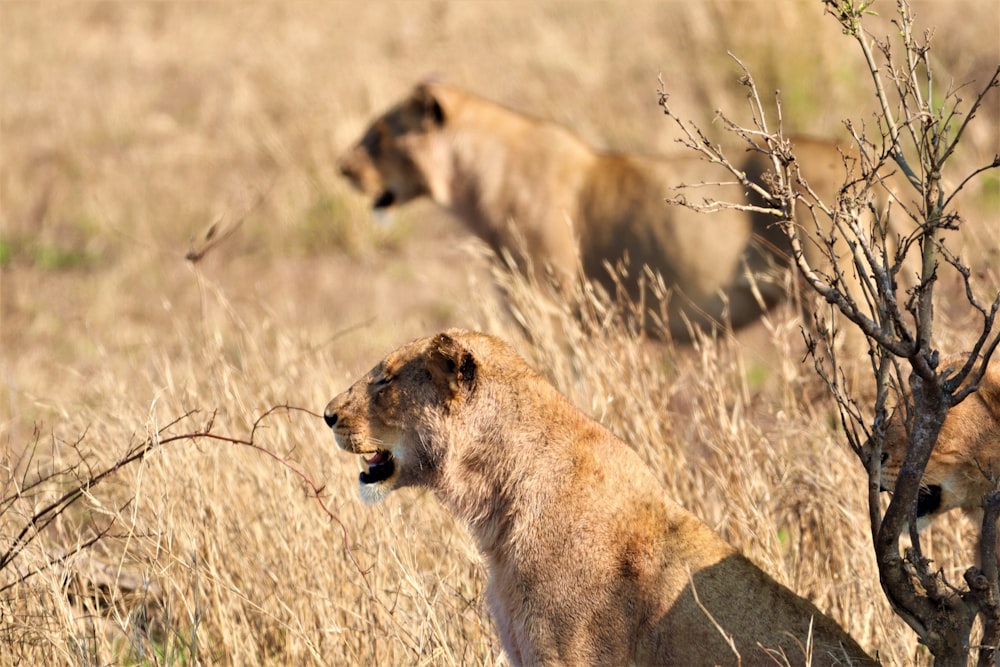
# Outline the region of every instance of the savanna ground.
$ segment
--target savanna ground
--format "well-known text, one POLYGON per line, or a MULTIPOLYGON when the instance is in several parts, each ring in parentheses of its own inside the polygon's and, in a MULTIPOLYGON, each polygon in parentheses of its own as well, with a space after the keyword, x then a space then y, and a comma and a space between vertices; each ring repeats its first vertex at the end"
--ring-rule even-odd
MULTIPOLYGON (((206 437, 169 441, 97 486, 36 533, 27 548, 0 569, 0 664, 504 664, 483 602, 484 568, 467 536, 429 495, 405 490, 375 509, 359 504, 354 458, 340 453, 318 415, 328 400, 394 346, 451 325, 484 329, 509 339, 581 407, 632 443, 659 474, 669 492, 781 581, 827 610, 889 665, 927 663, 911 632, 891 614, 879 588, 866 516, 864 471, 838 435, 835 412, 803 355, 798 316, 785 307, 751 330, 684 349, 640 344, 613 326, 582 328, 517 280, 507 286, 512 306, 504 305, 486 254, 455 222, 426 202, 413 204, 382 225, 337 175, 334 160, 373 116, 426 75, 437 75, 525 111, 565 123, 598 146, 674 152, 676 135, 656 105, 657 75, 662 73, 675 109, 711 128, 712 110, 745 108, 729 48, 753 68, 763 91, 781 87, 788 130, 839 137, 841 118, 867 115, 873 99, 858 54, 817 2, 509 3, 6 3, 0 4, 0 462, 0 553, 7 552, 28 518, 85 476, 140 444, 201 431, 247 441, 255 420, 274 405, 303 407, 265 417, 252 440, 319 484, 328 513, 302 478, 261 450, 206 437), (107 535, 81 558, 52 561, 105 529, 107 535), (67 467, 75 471, 22 495, 25 483, 67 467), (94 586, 120 575, 134 584, 128 595, 94 586), (528 345, 512 311, 535 331, 528 345), (212 243, 197 262, 185 256, 212 243)), ((917 3, 918 24, 936 26, 935 61, 954 82, 983 81, 1000 60, 998 4, 986 1, 917 3)), ((977 182, 960 204, 968 225, 954 240, 986 290, 1000 286, 996 174, 977 182)), ((929 552, 955 580, 971 561, 972 527, 956 516, 932 530, 929 552)), ((939 292, 938 344, 946 351, 962 349, 972 322, 952 281, 939 292)), ((961 165, 982 164, 1000 149, 998 103, 994 94, 964 143, 961 165)), ((895 5, 879 1, 874 9, 890 15, 895 5)))

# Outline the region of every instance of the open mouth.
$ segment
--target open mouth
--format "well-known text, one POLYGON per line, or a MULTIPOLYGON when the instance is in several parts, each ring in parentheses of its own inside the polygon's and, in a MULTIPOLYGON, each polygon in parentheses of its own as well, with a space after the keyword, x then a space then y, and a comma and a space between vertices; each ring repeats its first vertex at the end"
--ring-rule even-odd
POLYGON ((382 209, 391 207, 396 202, 396 197, 393 192, 389 190, 385 190, 374 200, 373 207, 376 209, 382 209))
POLYGON ((932 485, 927 487, 921 486, 918 494, 917 509, 916 515, 918 518, 926 516, 935 512, 940 508, 942 501, 942 488, 938 485, 932 485))
POLYGON ((360 472, 359 479, 362 484, 374 484, 385 480, 392 476, 395 469, 395 465, 394 460, 390 452, 385 450, 380 450, 370 457, 363 459, 368 470, 360 472))

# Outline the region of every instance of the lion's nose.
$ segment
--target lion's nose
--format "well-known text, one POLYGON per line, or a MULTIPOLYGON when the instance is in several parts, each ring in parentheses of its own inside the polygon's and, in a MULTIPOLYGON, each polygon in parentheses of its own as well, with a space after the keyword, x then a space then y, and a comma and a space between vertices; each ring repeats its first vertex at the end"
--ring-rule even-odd
POLYGON ((347 177, 351 177, 355 174, 355 169, 353 168, 351 160, 347 157, 342 157, 337 161, 337 165, 340 172, 343 176, 347 177))
POLYGON ((327 425, 332 428, 337 424, 338 416, 336 412, 330 409, 329 405, 324 412, 324 419, 327 425))

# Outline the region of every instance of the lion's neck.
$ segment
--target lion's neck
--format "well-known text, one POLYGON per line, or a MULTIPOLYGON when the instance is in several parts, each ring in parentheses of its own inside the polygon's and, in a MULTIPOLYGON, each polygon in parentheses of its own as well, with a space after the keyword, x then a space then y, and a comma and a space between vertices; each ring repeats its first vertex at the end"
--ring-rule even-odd
POLYGON ((446 182, 432 188, 433 198, 463 221, 471 230, 496 248, 504 244, 508 223, 505 219, 516 214, 510 208, 505 191, 509 177, 504 166, 510 162, 510 147, 502 136, 494 136, 460 129, 446 135, 443 140, 448 142, 447 151, 449 177, 446 182))
POLYGON ((553 196, 552 192, 573 192, 592 153, 585 144, 561 128, 539 123, 498 107, 490 107, 488 111, 457 120, 439 137, 433 153, 436 164, 434 169, 424 169, 425 173, 436 174, 441 178, 428 183, 433 199, 463 221, 469 229, 497 250, 512 250, 536 243, 537 228, 553 222, 565 224, 565 217, 575 215, 566 202, 553 196), (558 145, 561 151, 554 153, 550 148, 558 145))
POLYGON ((563 397, 546 385, 542 390, 552 390, 543 413, 537 405, 518 402, 514 394, 480 396, 479 402, 489 401, 489 406, 463 410, 470 418, 458 418, 449 427, 448 455, 437 493, 454 514, 468 525, 482 552, 488 556, 507 551, 524 535, 537 534, 537 523, 570 477, 571 460, 561 452, 572 438, 572 433, 559 425, 580 418, 563 397), (538 424, 538 414, 545 414, 546 424, 538 424))

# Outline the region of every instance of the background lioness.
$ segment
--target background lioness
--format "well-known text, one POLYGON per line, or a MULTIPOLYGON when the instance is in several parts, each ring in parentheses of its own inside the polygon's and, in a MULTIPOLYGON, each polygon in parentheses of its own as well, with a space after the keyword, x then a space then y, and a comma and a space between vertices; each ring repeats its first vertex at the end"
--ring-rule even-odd
MULTIPOLYGON (((381 210, 427 195, 457 216, 497 252, 510 251, 523 269, 551 269, 559 283, 574 279, 579 270, 614 294, 616 286, 606 266, 627 259, 630 269, 625 285, 631 297, 638 300, 643 265, 658 271, 673 293, 668 314, 671 334, 677 339, 687 339, 689 329, 680 314, 702 327, 730 322, 735 328, 750 322, 783 297, 779 289, 746 278, 746 267, 756 275, 766 267, 772 251, 751 243, 754 232, 750 215, 727 208, 708 216, 664 201, 678 186, 725 180, 727 173, 689 153, 668 159, 597 151, 564 127, 527 116, 454 87, 424 82, 370 125, 358 144, 340 158, 341 172, 381 210)), ((711 198, 728 201, 744 201, 740 187, 714 185, 687 192, 688 199, 711 198)))
MULTIPOLYGON (((961 508, 978 527, 982 524, 982 504, 984 496, 996 486, 1000 473, 1000 362, 994 354, 976 392, 949 410, 924 473, 917 508, 918 527, 924 528, 935 518, 952 509, 961 508)), ((883 448, 882 479, 883 488, 890 491, 894 488, 908 445, 907 428, 902 410, 896 409, 888 420, 883 448)), ((941 361, 941 368, 960 368, 969 355, 957 353, 941 361)))
POLYGON ((420 486, 431 488, 451 511, 468 525, 486 559, 490 577, 488 597, 506 652, 513 664, 686 665, 729 664, 737 661, 734 647, 745 665, 801 660, 812 633, 812 664, 874 663, 851 637, 817 608, 771 578, 691 514, 666 497, 651 472, 629 446, 573 406, 502 341, 487 335, 454 329, 398 348, 325 408, 325 417, 342 449, 362 456, 365 469, 359 479, 361 497, 376 503, 397 487, 420 486))

